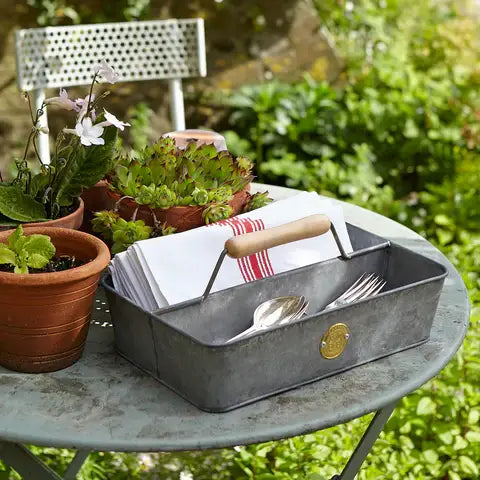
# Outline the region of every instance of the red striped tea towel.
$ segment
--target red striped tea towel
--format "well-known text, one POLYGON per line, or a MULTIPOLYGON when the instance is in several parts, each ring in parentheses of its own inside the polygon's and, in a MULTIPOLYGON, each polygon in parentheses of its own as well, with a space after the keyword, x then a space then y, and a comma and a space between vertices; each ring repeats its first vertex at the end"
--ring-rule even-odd
MULTIPOLYGON (((346 251, 352 250, 341 207, 315 193, 304 192, 292 197, 272 203, 267 206, 221 222, 169 236, 137 242, 126 251, 116 255, 111 264, 111 270, 115 289, 129 297, 146 310, 151 310, 198 297, 203 293, 226 240, 233 236, 276 226, 318 213, 326 213, 334 224, 346 251)), ((280 246, 240 259, 225 258, 212 289, 216 291, 336 257, 340 255, 332 234, 329 232, 320 236, 280 246)))

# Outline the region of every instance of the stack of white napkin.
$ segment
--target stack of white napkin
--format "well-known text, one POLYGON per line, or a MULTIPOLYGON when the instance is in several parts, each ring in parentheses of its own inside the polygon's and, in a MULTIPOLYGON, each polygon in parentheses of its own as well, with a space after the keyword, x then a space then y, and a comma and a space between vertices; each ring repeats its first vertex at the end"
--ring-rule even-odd
MULTIPOLYGON (((201 296, 205 289, 226 240, 236 235, 277 226, 314 214, 322 213, 327 215, 335 226, 345 250, 352 251, 341 207, 329 200, 320 198, 317 193, 303 193, 272 203, 267 206, 235 217, 225 221, 172 235, 140 241, 114 257, 110 266, 114 287, 119 293, 129 298, 145 310, 150 311, 201 296)), ((339 251, 332 234, 328 232, 324 235, 279 246, 239 260, 226 257, 213 286, 212 292, 322 261, 339 256, 339 251)))

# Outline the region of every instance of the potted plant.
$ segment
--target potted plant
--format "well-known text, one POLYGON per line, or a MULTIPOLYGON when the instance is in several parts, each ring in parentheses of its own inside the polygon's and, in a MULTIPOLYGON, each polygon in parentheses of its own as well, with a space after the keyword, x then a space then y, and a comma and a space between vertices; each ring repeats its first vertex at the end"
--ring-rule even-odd
POLYGON ((0 232, 0 365, 18 371, 31 373, 52 371, 67 367, 80 358, 88 331, 93 302, 100 274, 110 261, 109 248, 99 239, 86 233, 64 228, 39 226, 24 228, 20 225, 14 230, 0 232))
POLYGON ((155 144, 145 148, 142 152, 120 158, 112 175, 109 179, 109 195, 111 199, 110 211, 96 213, 93 230, 103 234, 106 240, 117 244, 113 250, 113 254, 136 240, 169 233, 180 232, 225 219, 249 209, 257 208, 269 202, 268 193, 249 195, 249 184, 253 177, 251 173, 252 163, 245 157, 234 157, 227 150, 217 151, 214 145, 189 142, 182 148, 176 145, 174 139, 162 136, 155 144), (119 243, 115 238, 123 240, 119 243))
POLYGON ((41 223, 45 226, 79 228, 82 223, 83 213, 83 203, 80 196, 84 189, 91 187, 104 177, 107 172, 113 169, 117 136, 117 128, 123 130, 127 124, 118 120, 115 116, 104 110, 98 114, 100 100, 106 96, 108 91, 96 98, 92 90, 97 80, 103 79, 113 84, 119 77, 114 71, 104 60, 95 70, 88 95, 84 99, 71 100, 65 90, 61 89, 58 97, 46 99, 38 110, 33 112, 29 96, 25 94, 30 110, 32 129, 28 136, 23 158, 15 161, 17 175, 11 182, 4 181, 0 172, 0 230, 11 228, 19 224, 41 223), (48 129, 40 126, 40 119, 47 105, 55 106, 76 112, 76 124, 74 129, 65 128, 58 135, 50 164, 45 164, 40 157, 36 144, 36 139, 40 133, 48 133, 48 129), (38 168, 29 165, 27 159, 30 149, 33 149, 38 168))

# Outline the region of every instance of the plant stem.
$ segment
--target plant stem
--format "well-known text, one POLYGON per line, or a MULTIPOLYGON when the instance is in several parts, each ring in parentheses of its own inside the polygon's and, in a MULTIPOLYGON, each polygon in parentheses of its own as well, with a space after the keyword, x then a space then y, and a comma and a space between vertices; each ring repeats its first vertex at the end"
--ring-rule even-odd
POLYGON ((93 110, 100 101, 101 100, 107 96, 112 92, 109 91, 104 91, 99 97, 95 99, 91 106, 91 110, 93 110))
POLYGON ((91 110, 91 99, 93 91, 93 89, 98 73, 99 72, 95 72, 93 78, 90 88, 88 99, 88 103, 86 112, 85 117, 86 115, 87 117, 91 110))
POLYGON ((28 151, 31 139, 33 134, 33 130, 32 130, 29 135, 27 139, 27 141, 24 153, 23 160, 24 161, 26 161, 26 158, 28 151))
POLYGON ((41 165, 43 166, 45 164, 42 161, 38 151, 37 146, 35 142, 35 140, 37 137, 37 135, 34 135, 32 145, 33 143, 34 150, 36 154, 36 156, 41 165))
POLYGON ((34 119, 32 110, 31 101, 29 94, 26 91, 24 94, 27 99, 29 108, 29 112, 31 117, 32 125, 35 126, 36 124, 35 120, 34 119))

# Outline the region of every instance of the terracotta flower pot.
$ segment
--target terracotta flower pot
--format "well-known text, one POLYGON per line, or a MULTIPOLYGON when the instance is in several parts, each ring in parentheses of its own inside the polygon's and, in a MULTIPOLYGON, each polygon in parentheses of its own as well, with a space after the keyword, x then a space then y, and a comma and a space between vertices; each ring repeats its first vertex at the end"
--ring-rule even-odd
MULTIPOLYGON (((49 220, 42 222, 27 223, 21 224, 25 227, 52 227, 67 228, 76 230, 79 229, 82 224, 84 213, 84 204, 83 200, 79 197, 79 206, 75 211, 68 215, 53 220, 49 220)), ((0 226, 0 231, 8 230, 12 228, 11 226, 0 226)))
MULTIPOLYGON (((19 274, 0 272, 0 364, 12 370, 31 373, 55 371, 69 366, 79 359, 83 350, 89 326, 93 302, 100 274, 110 261, 110 254, 107 246, 100 240, 88 234, 71 229, 37 226, 24 228, 25 234, 39 233, 49 235, 57 250, 57 255, 69 255, 87 262, 82 266, 61 272, 32 274, 19 274)), ((0 242, 5 242, 13 230, 0 232, 0 242)))
POLYGON ((111 203, 108 196, 108 182, 105 180, 101 180, 92 187, 84 191, 81 196, 84 203, 84 211, 83 222, 80 228, 81 231, 92 233, 91 222, 94 212, 102 211, 108 208, 111 203))
MULTIPOLYGON (((176 228, 177 232, 181 232, 202 226, 204 223, 202 214, 206 206, 175 206, 165 209, 153 209, 156 217, 160 222, 176 228)), ((132 199, 125 198, 120 204, 118 212, 123 219, 130 220, 137 209, 136 219, 144 221, 146 225, 154 226, 154 222, 150 208, 142 205, 139 205, 132 199)), ((241 213, 249 195, 250 186, 248 185, 246 188, 236 193, 228 203, 233 209, 232 216, 241 213)), ((117 201, 121 198, 120 194, 108 190, 107 193, 110 199, 109 209, 113 209, 117 201)))

